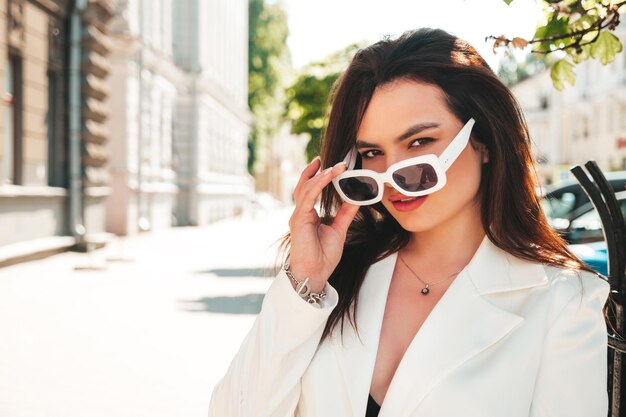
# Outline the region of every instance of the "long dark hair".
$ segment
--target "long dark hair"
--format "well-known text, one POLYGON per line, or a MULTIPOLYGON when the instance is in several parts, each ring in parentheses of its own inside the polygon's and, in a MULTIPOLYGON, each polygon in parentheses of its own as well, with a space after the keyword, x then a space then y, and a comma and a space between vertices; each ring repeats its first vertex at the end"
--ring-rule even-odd
MULTIPOLYGON (((406 32, 396 39, 384 39, 368 47, 358 50, 348 67, 333 86, 330 96, 330 112, 322 143, 321 158, 323 167, 331 166, 343 159, 355 142, 357 131, 375 88, 399 79, 411 80, 436 85, 442 89, 449 109, 462 122, 472 117, 476 120, 472 136, 488 149, 489 163, 483 164, 479 191, 481 202, 481 216, 487 237, 498 247, 515 256, 523 259, 596 273, 569 250, 565 241, 550 227, 542 210, 535 190, 538 183, 528 129, 521 108, 512 94, 473 47, 466 42, 440 29, 423 28, 406 32)), ((339 292, 339 303, 329 316, 321 340, 328 336, 338 323, 342 329, 346 317, 356 329, 355 317, 358 306, 358 293, 367 270, 372 264, 401 249, 408 243, 410 235, 381 204, 362 206, 350 226, 341 260, 328 281, 339 292)), ((342 202, 333 187, 325 187, 321 197, 321 219, 324 224, 330 224, 342 202)), ((286 250, 289 244, 289 235, 285 235, 282 248, 286 250)))

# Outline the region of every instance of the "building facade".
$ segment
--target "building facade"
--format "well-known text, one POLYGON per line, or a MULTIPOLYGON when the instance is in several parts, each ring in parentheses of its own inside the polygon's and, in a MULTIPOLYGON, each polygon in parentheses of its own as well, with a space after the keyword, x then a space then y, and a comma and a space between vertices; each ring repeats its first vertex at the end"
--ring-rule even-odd
POLYGON ((113 11, 108 0, 0 0, 0 81, 2 88, 0 111, 0 263, 4 261, 7 251, 15 255, 26 254, 34 248, 49 250, 101 240, 104 229, 104 199, 108 193, 108 175, 105 167, 108 157, 106 145, 108 135, 102 123, 108 115, 102 103, 109 93, 105 80, 108 74, 106 56, 109 50, 106 24, 113 11))
POLYGON ((267 192, 271 194, 280 201, 286 204, 294 204, 293 193, 300 178, 302 172, 307 165, 306 156, 306 149, 309 139, 309 135, 303 134, 295 135, 290 132, 291 126, 286 122, 267 145, 265 160, 261 168, 255 175, 257 191, 267 192))
POLYGON ((178 190, 172 160, 173 123, 178 95, 187 92, 187 80, 183 71, 174 64, 172 50, 172 4, 171 0, 162 1, 116 0, 115 5, 115 15, 111 23, 111 36, 113 44, 111 58, 112 70, 110 85, 115 94, 111 95, 107 103, 112 115, 107 121, 108 129, 112 133, 110 171, 112 178, 112 192, 107 202, 107 230, 119 235, 131 234, 141 230, 157 229, 171 226, 178 190))
MULTIPOLYGON (((569 168, 576 164, 583 164, 589 160, 594 160, 604 172, 626 169, 626 55, 620 52, 612 63, 605 66, 598 60, 587 60, 575 66, 576 83, 560 92, 553 87, 548 69, 539 73, 513 86, 512 90, 524 110, 533 142, 541 178, 544 184, 556 183, 570 177, 569 168)), ((619 29, 615 33, 626 45, 626 29, 619 29)))
POLYGON ((121 235, 176 225, 198 225, 231 215, 240 209, 253 191, 253 182, 246 169, 248 135, 252 119, 247 104, 247 2, 243 0, 155 0, 116 0, 116 16, 111 24, 112 37, 115 44, 111 60, 113 67, 111 82, 114 93, 109 101, 112 114, 108 122, 112 137, 111 171, 113 179, 113 191, 107 206, 107 230, 121 235))
POLYGON ((174 59, 189 76, 189 93, 180 97, 174 144, 174 154, 180 190, 177 203, 176 218, 179 224, 203 224, 235 214, 242 210, 254 189, 254 180, 247 172, 248 138, 253 117, 247 105, 248 91, 248 0, 179 0, 174 15, 174 59))

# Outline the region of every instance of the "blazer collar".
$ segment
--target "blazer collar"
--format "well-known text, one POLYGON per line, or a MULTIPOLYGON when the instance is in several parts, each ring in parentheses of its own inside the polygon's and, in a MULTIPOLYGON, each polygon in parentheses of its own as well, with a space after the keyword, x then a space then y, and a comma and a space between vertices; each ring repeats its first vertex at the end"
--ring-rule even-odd
MULTIPOLYGON (((469 263, 455 279, 433 309, 411 342, 396 371, 382 405, 379 417, 405 417, 410 415, 434 386, 443 378, 461 364, 507 335, 524 321, 522 317, 500 308, 483 296, 487 294, 524 289, 547 284, 547 278, 541 265, 516 258, 497 247, 485 236, 479 247, 469 263)), ((344 377, 345 387, 355 417, 364 416, 377 352, 380 333, 387 295, 397 258, 396 252, 372 265, 368 270, 359 294, 359 305, 356 320, 359 331, 357 335, 351 325, 346 322, 343 328, 343 339, 339 331, 334 332, 330 339, 337 356, 344 377)))
POLYGON ((486 234, 479 247, 465 269, 476 288, 477 293, 481 295, 524 289, 546 284, 548 280, 544 270, 543 265, 518 258, 504 251, 491 242, 486 234))

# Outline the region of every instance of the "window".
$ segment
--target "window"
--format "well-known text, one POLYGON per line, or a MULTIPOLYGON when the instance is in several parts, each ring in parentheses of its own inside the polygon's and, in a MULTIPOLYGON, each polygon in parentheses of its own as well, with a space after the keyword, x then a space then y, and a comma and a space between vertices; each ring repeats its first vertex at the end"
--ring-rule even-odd
POLYGON ((559 218, 565 216, 574 208, 576 200, 576 195, 570 192, 565 192, 558 197, 554 196, 550 198, 545 198, 541 200, 541 204, 547 217, 551 219, 559 218))
MULTIPOLYGON (((574 243, 583 243, 603 240, 604 236, 602 230, 603 226, 599 214, 593 207, 592 209, 579 216, 571 221, 570 230, 570 240, 574 243)), ((626 199, 623 199, 624 195, 616 195, 621 211, 622 217, 626 217, 626 199)))
POLYGON ((49 186, 64 187, 68 186, 66 166, 67 167, 66 151, 67 147, 66 139, 65 128, 64 87, 63 83, 64 79, 61 73, 50 71, 48 73, 48 108, 46 119, 48 142, 48 161, 49 173, 48 182, 49 186))
POLYGON ((10 100, 9 105, 9 119, 12 125, 12 147, 13 151, 12 158, 12 166, 11 179, 14 184, 20 185, 23 181, 23 128, 22 121, 23 117, 22 72, 22 59, 17 53, 10 53, 9 58, 8 75, 7 73, 10 100))
POLYGON ((59 187, 68 187, 67 156, 67 139, 66 122, 67 118, 66 105, 66 70, 65 59, 66 53, 65 26, 62 20, 50 17, 48 29, 48 108, 46 116, 48 147, 48 185, 59 187))

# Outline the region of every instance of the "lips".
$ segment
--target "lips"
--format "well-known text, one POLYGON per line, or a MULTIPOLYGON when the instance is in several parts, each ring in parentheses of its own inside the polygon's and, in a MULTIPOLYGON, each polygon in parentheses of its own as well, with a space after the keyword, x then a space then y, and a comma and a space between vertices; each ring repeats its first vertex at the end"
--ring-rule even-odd
POLYGON ((408 197, 404 195, 400 194, 394 194, 389 197, 388 200, 393 203, 393 202, 402 201, 410 201, 415 199, 417 197, 408 197))
POLYGON ((396 210, 401 212, 405 212, 414 210, 421 206, 428 196, 428 195, 413 198, 409 197, 399 194, 395 194, 391 196, 387 199, 391 202, 396 210))

